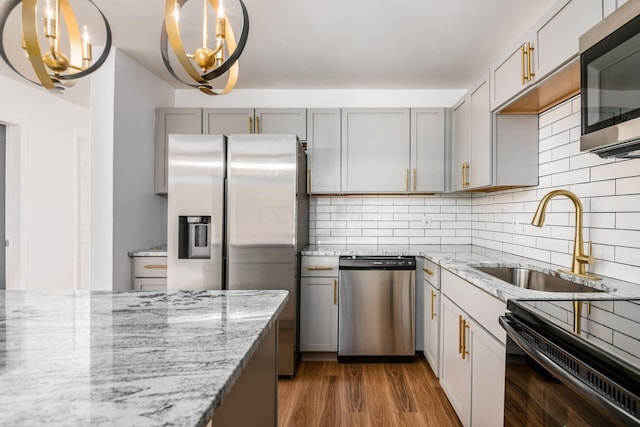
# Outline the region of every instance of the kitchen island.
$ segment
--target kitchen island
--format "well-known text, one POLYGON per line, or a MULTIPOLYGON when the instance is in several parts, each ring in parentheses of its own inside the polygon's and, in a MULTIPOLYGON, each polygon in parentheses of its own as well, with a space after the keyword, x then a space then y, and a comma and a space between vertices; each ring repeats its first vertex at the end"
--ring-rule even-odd
POLYGON ((68 425, 127 426, 206 426, 213 420, 215 425, 241 425, 250 421, 243 417, 260 415, 261 425, 275 425, 277 417, 277 319, 288 297, 287 291, 102 292, 48 293, 14 291, 1 291, 0 300, 0 425, 23 426, 43 423, 50 426, 68 425))

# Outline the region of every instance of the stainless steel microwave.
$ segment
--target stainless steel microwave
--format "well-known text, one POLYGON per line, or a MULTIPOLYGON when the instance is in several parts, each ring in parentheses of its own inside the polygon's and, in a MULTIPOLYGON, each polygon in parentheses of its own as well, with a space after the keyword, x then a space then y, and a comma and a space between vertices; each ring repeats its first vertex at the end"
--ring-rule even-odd
POLYGON ((581 150, 594 152, 602 157, 640 158, 640 0, 630 0, 604 20, 580 37, 581 107, 582 128, 581 133, 581 150))

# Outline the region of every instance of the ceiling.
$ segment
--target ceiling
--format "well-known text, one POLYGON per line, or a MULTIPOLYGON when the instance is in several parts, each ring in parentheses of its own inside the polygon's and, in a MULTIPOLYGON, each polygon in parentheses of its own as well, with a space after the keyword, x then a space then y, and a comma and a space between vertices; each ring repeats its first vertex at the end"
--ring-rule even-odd
MULTIPOLYGON (((479 80, 500 52, 510 47, 557 0, 396 0, 383 2, 378 0, 244 0, 250 19, 249 39, 240 60, 240 76, 236 88, 254 89, 466 89, 479 80)), ((177 88, 185 87, 169 76, 162 63, 159 51, 159 39, 165 3, 161 0, 93 0, 111 23, 114 44, 146 68, 177 88)), ((189 21, 186 13, 180 20, 184 32, 199 33, 200 23, 195 19, 189 21)), ((232 21, 239 20, 238 0, 225 0, 225 6, 232 21)), ((184 5, 185 14, 191 7, 194 19, 200 13, 201 1, 192 0, 184 5)), ((91 23, 93 28, 100 28, 99 24, 91 23)), ((80 0, 72 0, 72 5, 80 0)))

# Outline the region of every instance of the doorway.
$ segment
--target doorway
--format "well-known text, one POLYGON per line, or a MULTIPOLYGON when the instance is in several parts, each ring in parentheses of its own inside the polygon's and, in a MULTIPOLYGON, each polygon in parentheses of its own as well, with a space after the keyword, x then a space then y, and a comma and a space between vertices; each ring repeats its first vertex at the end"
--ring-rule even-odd
POLYGON ((5 216, 6 200, 5 194, 6 170, 6 126, 0 123, 0 290, 6 289, 6 239, 5 224, 6 220, 5 216))

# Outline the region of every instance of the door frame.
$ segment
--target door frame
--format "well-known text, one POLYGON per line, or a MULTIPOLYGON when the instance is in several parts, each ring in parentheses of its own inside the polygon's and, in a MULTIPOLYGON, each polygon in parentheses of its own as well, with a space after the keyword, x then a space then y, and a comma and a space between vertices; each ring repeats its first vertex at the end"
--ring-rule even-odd
POLYGON ((9 246, 6 250, 6 290, 26 290, 28 281, 27 245, 28 239, 28 230, 26 218, 28 201, 26 195, 28 165, 27 158, 28 146, 27 127, 25 122, 18 118, 0 116, 0 122, 6 126, 6 186, 5 195, 6 199, 5 228, 6 239, 9 240, 9 246), (7 209, 10 205, 11 209, 7 209))

